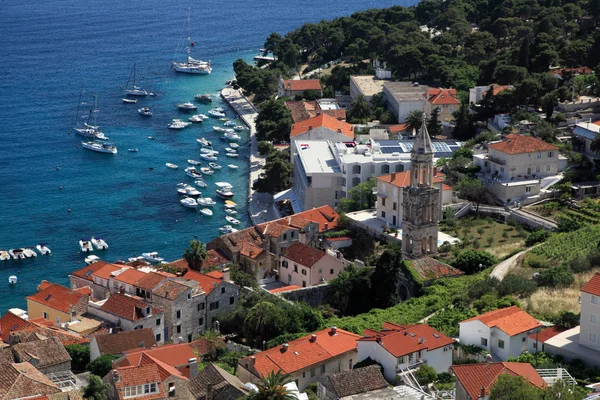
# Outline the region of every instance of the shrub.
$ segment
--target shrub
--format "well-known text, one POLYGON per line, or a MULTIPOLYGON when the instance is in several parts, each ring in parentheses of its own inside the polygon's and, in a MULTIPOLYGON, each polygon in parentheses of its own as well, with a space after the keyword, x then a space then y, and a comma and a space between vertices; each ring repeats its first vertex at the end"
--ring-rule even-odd
POLYGON ((455 382, 455 378, 454 375, 451 374, 446 372, 442 372, 437 375, 437 382, 443 384, 451 383, 455 382))
POLYGON ((414 374, 416 378, 420 385, 424 386, 434 382, 437 380, 437 373, 435 369, 427 364, 422 364, 414 374))
POLYGON ((587 258, 590 265, 591 269, 600 267, 600 250, 593 250, 588 254, 587 258))
POLYGON ((564 311, 554 320, 555 324, 567 329, 571 329, 580 325, 580 319, 579 315, 568 311, 564 311))
POLYGON ((536 231, 529 233, 524 243, 528 246, 532 246, 538 243, 544 242, 550 235, 551 234, 549 231, 543 230, 536 230, 536 231))
POLYGON ((526 297, 532 294, 537 288, 536 283, 532 281, 524 279, 515 275, 509 275, 504 278, 504 280, 499 284, 497 289, 499 296, 504 296, 514 294, 522 297, 526 297))
POLYGON ((588 257, 580 257, 573 260, 569 263, 569 267, 573 273, 583 273, 593 269, 593 267, 589 262, 588 257))
POLYGON ((111 371, 112 367, 112 362, 120 357, 108 354, 106 354, 97 358, 93 361, 89 363, 86 367, 92 374, 101 377, 103 377, 111 371))
POLYGON ((479 271, 487 268, 493 265, 496 261, 495 257, 491 254, 487 252, 483 251, 473 250, 468 250, 460 254, 452 264, 455 267, 459 269, 467 274, 472 274, 479 271))
POLYGON ((539 277, 538 282, 540 286, 555 287, 568 287, 573 283, 574 279, 574 275, 568 268, 563 265, 550 268, 541 272, 539 277))
POLYGON ((541 256, 534 254, 529 254, 526 258, 526 264, 529 268, 540 269, 544 269, 549 267, 549 264, 548 260, 541 256))
POLYGON ((481 298, 484 294, 489 293, 494 291, 500 282, 497 278, 488 276, 484 281, 478 284, 470 286, 468 289, 468 295, 469 299, 474 300, 481 298))

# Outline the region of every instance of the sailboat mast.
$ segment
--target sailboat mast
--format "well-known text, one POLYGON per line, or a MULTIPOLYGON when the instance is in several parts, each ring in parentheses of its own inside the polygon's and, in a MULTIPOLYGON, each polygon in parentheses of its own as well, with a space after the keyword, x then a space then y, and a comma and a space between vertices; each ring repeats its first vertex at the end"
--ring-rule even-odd
POLYGON ((79 97, 78 104, 76 112, 76 115, 74 123, 74 127, 76 128, 78 123, 79 115, 80 108, 82 103, 82 98, 85 92, 85 88, 84 84, 85 84, 84 80, 82 80, 82 85, 79 97))
POLYGON ((186 52, 187 50, 187 59, 188 65, 190 64, 191 50, 191 25, 190 21, 191 17, 191 7, 188 7, 188 21, 187 19, 188 25, 187 45, 186 52))

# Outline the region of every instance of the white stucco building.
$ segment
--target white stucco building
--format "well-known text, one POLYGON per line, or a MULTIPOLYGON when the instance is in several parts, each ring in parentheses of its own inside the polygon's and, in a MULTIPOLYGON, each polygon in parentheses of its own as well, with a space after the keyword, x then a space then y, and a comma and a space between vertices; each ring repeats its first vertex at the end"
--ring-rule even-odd
POLYGON ((386 379, 391 382, 399 372, 415 368, 422 364, 427 364, 432 367, 438 372, 448 372, 452 364, 452 351, 454 347, 454 340, 425 324, 401 325, 385 322, 382 331, 367 330, 363 333, 367 336, 358 340, 358 362, 370 358, 383 366, 383 372, 386 379))
POLYGON ((320 250, 300 242, 295 242, 284 250, 280 258, 279 265, 279 272, 278 276, 279 280, 287 284, 304 287, 311 286, 330 281, 336 277, 343 269, 343 265, 341 253, 328 249, 327 251, 320 250))
POLYGON ((383 86, 383 93, 387 101, 388 109, 396 115, 398 122, 403 123, 411 111, 418 110, 424 111, 425 104, 424 99, 424 95, 430 87, 411 82, 386 82, 383 86))
POLYGON ((488 351, 496 361, 506 361, 511 357, 517 357, 522 353, 527 350, 527 339, 528 335, 542 328, 542 324, 534 318, 516 306, 513 306, 488 312, 472 318, 463 321, 459 323, 460 329, 460 343, 463 345, 472 345, 480 347, 488 351))
POLYGON ((516 134, 508 134, 504 140, 488 144, 488 154, 474 154, 473 159, 473 164, 481 168, 480 178, 497 198, 506 203, 523 199, 540 194, 541 190, 546 189, 559 182, 562 177, 559 173, 567 166, 567 159, 559 154, 558 147, 533 137, 516 134))
POLYGON ((292 163, 294 163, 297 152, 297 147, 293 144, 298 143, 301 144, 308 140, 317 141, 327 141, 340 142, 353 141, 355 136, 354 127, 353 125, 326 114, 320 114, 314 117, 294 123, 290 132, 291 156, 292 163))

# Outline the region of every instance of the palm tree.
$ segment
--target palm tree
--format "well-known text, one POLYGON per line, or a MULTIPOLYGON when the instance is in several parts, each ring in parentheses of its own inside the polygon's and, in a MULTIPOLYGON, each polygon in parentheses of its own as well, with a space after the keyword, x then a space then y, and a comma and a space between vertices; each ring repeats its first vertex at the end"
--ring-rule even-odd
POLYGON ((219 343, 221 339, 217 331, 209 329, 204 331, 200 337, 205 341, 206 341, 208 354, 208 359, 212 361, 216 358, 216 354, 219 347, 219 343))
POLYGON ((371 109, 371 105, 369 101, 362 95, 358 95, 353 101, 350 106, 349 111, 353 119, 362 120, 370 119, 372 110, 371 109))
POLYGON ((244 327, 248 334, 250 336, 261 339, 267 337, 273 327, 275 321, 279 314, 279 309, 272 303, 265 301, 258 303, 250 309, 244 320, 244 327))
POLYGON ((594 138, 590 144, 590 150, 597 154, 600 154, 600 135, 594 138))
POLYGON ((188 263, 191 269, 200 271, 204 260, 207 258, 208 254, 205 245, 197 239, 190 240, 189 248, 186 249, 183 257, 188 263))
POLYGON ((284 384, 291 382, 290 376, 279 371, 275 372, 271 372, 265 377, 261 377, 261 383, 257 385, 258 387, 258 391, 252 391, 248 397, 248 400, 294 400, 298 398, 295 395, 288 391, 284 384))
POLYGON ((421 110, 412 110, 407 117, 405 121, 406 126, 405 131, 412 134, 413 131, 418 132, 425 119, 424 112, 421 110))

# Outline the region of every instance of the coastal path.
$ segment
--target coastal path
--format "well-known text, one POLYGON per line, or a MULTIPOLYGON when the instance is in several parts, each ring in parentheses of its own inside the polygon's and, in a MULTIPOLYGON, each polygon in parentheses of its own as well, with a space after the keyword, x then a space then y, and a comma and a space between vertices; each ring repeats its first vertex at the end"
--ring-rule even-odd
POLYGON ((250 148, 249 169, 248 212, 253 224, 258 224, 276 219, 277 217, 274 210, 273 203, 273 196, 267 193, 261 193, 255 192, 252 188, 253 184, 264 171, 264 167, 266 162, 266 157, 259 154, 258 149, 258 141, 256 137, 256 126, 255 122, 258 115, 258 111, 254 105, 246 98, 240 90, 229 88, 224 88, 221 92, 221 96, 238 115, 243 122, 247 125, 250 131, 250 139, 249 144, 250 148))

